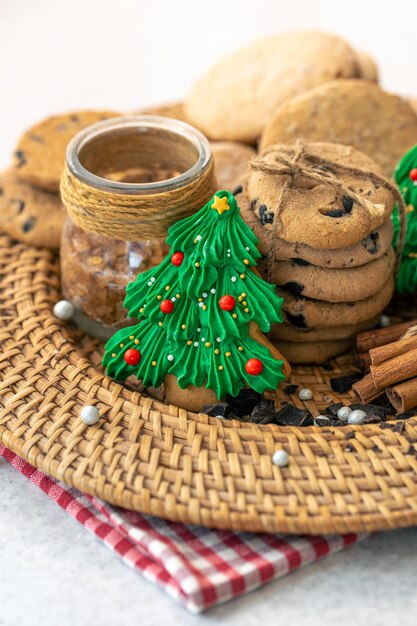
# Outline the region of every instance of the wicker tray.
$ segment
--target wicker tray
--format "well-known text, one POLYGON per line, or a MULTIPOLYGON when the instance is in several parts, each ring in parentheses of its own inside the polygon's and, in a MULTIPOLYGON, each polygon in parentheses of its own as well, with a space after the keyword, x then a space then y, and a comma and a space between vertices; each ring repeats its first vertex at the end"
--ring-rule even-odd
MULTIPOLYGON (((115 383, 103 375, 100 365, 100 344, 83 336, 53 317, 51 307, 59 298, 59 267, 56 257, 48 251, 14 244, 5 236, 0 236, 0 442, 49 475, 115 504, 173 520, 219 528, 238 530, 319 534, 377 530, 411 525, 417 523, 417 460, 409 445, 417 441, 417 418, 407 419, 402 432, 375 425, 337 428, 261 426, 192 414, 115 383), (102 417, 96 426, 86 427, 79 418, 80 408, 86 404, 96 404, 102 417), (272 465, 271 457, 277 447, 284 447, 290 455, 289 467, 281 468, 272 465)), ((332 372, 316 367, 295 367, 290 381, 314 389, 314 401, 305 404, 315 415, 332 400, 352 401, 350 395, 337 396, 330 391, 328 378, 355 369, 352 355, 347 354, 331 362, 332 372)), ((291 400, 301 406, 295 395, 291 400)))

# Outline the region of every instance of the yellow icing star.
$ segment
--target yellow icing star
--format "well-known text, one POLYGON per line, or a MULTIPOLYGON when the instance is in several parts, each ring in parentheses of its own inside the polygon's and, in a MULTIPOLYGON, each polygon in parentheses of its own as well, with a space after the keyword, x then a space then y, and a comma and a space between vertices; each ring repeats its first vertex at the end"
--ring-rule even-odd
POLYGON ((229 210, 230 210, 230 206, 229 206, 227 197, 226 196, 222 198, 218 197, 219 196, 214 196, 214 201, 212 205, 211 206, 212 209, 217 210, 220 215, 229 210))

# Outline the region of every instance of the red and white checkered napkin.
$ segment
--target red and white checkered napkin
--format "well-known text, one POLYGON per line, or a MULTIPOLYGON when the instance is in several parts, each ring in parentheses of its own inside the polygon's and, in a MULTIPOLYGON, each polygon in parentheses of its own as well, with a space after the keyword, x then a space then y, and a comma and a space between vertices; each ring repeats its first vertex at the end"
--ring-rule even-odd
POLYGON ((144 577, 158 585, 193 613, 199 613, 210 607, 251 591, 298 568, 352 544, 366 536, 353 534, 342 536, 320 537, 235 533, 227 531, 218 531, 171 522, 114 507, 96 498, 88 496, 55 481, 42 473, 0 444, 0 454, 73 517, 94 534, 129 565, 142 573, 144 577))

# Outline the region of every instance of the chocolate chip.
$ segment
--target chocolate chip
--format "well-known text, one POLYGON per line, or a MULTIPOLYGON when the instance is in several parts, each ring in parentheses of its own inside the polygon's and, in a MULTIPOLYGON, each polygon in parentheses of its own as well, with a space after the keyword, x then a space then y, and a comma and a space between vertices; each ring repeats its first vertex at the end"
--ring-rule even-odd
POLYGON ((234 413, 238 417, 242 417, 250 415, 255 407, 263 398, 262 394, 259 393, 249 388, 243 388, 236 397, 230 398, 229 403, 229 410, 234 413))
POLYGON ((15 156, 18 162, 17 163, 17 167, 21 167, 26 164, 26 161, 24 152, 22 150, 18 150, 16 151, 15 152, 15 156))
POLYGON ((324 409, 323 413, 332 417, 335 418, 337 417, 337 414, 340 408, 342 408, 343 404, 344 403, 341 402, 337 403, 332 403, 327 406, 326 409, 324 409))
POLYGON ((379 238, 379 233, 377 232, 373 232, 369 234, 370 238, 374 241, 377 241, 379 238))
POLYGON ((343 196, 342 201, 343 207, 346 212, 347 213, 351 213, 353 206, 353 199, 348 196, 343 196))
POLYGON ((264 424, 271 423, 274 419, 276 414, 276 410, 274 402, 270 400, 263 398, 253 409, 251 414, 250 421, 254 423, 260 424, 264 424))
POLYGON ((351 389, 352 385, 362 378, 364 376, 360 373, 352 373, 339 377, 331 378, 330 383, 331 389, 336 392, 342 393, 347 391, 351 389))
POLYGON ((253 211, 254 210, 257 203, 258 199, 253 199, 250 204, 250 209, 253 211))
POLYGON ((301 258, 291 258, 290 260, 295 264, 302 266, 307 266, 311 265, 311 263, 301 258))
POLYGON ((304 316, 301 314, 297 315, 293 315, 285 311, 285 315, 288 322, 292 325, 298 328, 308 328, 307 324, 306 324, 304 316))
POLYGON ((301 285, 301 284, 294 281, 290 281, 286 283, 281 285, 278 285, 282 290, 290 293, 294 295, 299 296, 301 295, 304 289, 304 285, 301 285))
MULTIPOLYGON (((70 117, 70 119, 71 121, 76 123, 80 121, 80 119, 78 115, 74 114, 73 113, 70 117)), ((102 119, 106 119, 106 117, 102 117, 102 119)))
POLYGON ((291 404, 288 404, 275 414, 275 423, 279 425, 286 426, 298 426, 300 427, 313 425, 313 419, 311 415, 305 411, 291 404))
POLYGON ((315 418, 314 420, 314 424, 321 427, 324 427, 329 425, 329 421, 328 419, 320 418, 315 418))
POLYGON ((11 204, 15 205, 16 209, 16 213, 19 214, 23 211, 25 206, 25 202, 23 200, 17 199, 11 199, 10 202, 11 204))
POLYGON ((346 214, 344 210, 342 209, 334 209, 324 212, 323 214, 328 217, 335 218, 343 217, 346 214))
POLYGON ((284 393, 290 395, 294 393, 298 390, 299 386, 300 385, 293 384, 289 384, 283 388, 284 393))
POLYGON ((270 212, 267 212, 267 208, 266 205, 262 204, 259 208, 259 215, 262 226, 263 225, 267 223, 273 223, 274 217, 274 213, 270 212))
POLYGON ((34 217, 29 217, 24 223, 22 227, 22 231, 25 233, 26 233, 30 232, 36 223, 36 218, 34 217))
POLYGON ((243 187, 242 185, 238 185, 232 192, 232 195, 235 196, 239 194, 243 191, 243 187))

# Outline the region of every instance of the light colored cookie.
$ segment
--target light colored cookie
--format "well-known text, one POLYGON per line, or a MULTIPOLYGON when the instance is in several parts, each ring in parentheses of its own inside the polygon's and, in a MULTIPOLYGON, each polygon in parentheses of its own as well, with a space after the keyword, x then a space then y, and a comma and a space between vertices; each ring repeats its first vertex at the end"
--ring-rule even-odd
POLYGON ((360 51, 356 51, 357 63, 358 63, 360 76, 362 78, 369 81, 378 82, 379 75, 378 68, 374 59, 370 55, 365 52, 360 51))
POLYGON ((0 229, 14 239, 32 245, 53 248, 59 248, 62 228, 66 218, 66 214, 58 195, 38 189, 18 180, 13 169, 10 169, 0 175, 0 229))
MULTIPOLYGON (((290 243, 304 243, 311 247, 321 249, 332 249, 349 247, 359 242, 374 230, 382 226, 392 212, 394 205, 394 198, 391 192, 380 183, 372 180, 365 174, 346 172, 342 169, 344 165, 381 175, 377 165, 367 156, 352 147, 338 144, 318 142, 304 145, 304 150, 308 157, 298 159, 299 164, 310 168, 314 166, 314 158, 319 163, 314 171, 320 172, 320 164, 323 160, 331 164, 330 169, 347 190, 352 190, 367 201, 368 206, 362 206, 328 182, 319 182, 301 175, 296 176, 294 180, 290 175, 256 171, 248 179, 247 192, 254 213, 263 224, 266 232, 290 243)), ((260 158, 266 166, 277 166, 276 156, 279 152, 272 149, 260 158)), ((291 160, 297 150, 297 146, 281 146, 279 151, 291 160)))
POLYGON ((319 342, 299 343, 283 341, 274 341, 275 344, 290 363, 320 364, 336 356, 345 352, 351 348, 353 344, 353 339, 343 339, 339 340, 332 340, 319 342))
POLYGON ((264 129, 261 140, 261 149, 274 144, 291 144, 299 139, 309 142, 324 141, 350 145, 365 153, 381 166, 386 176, 391 178, 398 161, 417 141, 417 116, 407 101, 400 97, 386 92, 373 82, 362 80, 339 80, 329 82, 280 104, 264 129))
POLYGON ((408 100, 408 101, 411 107, 417 115, 417 98, 412 98, 408 100))
POLYGON ((267 264, 263 263, 260 269, 262 275, 275 284, 282 290, 297 295, 331 303, 344 302, 353 302, 362 300, 380 291, 393 274, 396 256, 392 248, 380 258, 365 265, 347 269, 333 269, 321 268, 313 265, 303 266, 292 262, 284 261, 272 263, 269 270, 267 264))
POLYGON ((218 188, 228 190, 233 192, 239 188, 245 186, 249 172, 248 162, 256 155, 256 151, 250 146, 236 142, 212 142, 211 145, 215 168, 215 174, 218 188))
POLYGON ((285 323, 271 325, 270 338, 290 342, 306 343, 324 341, 346 339, 353 337, 358 333, 374 328, 378 323, 380 319, 380 314, 368 320, 355 324, 340 326, 320 328, 309 328, 305 329, 297 328, 285 323))
POLYGON ((135 111, 135 114, 140 115, 153 115, 167 117, 179 120, 180 121, 188 122, 185 110, 185 106, 183 102, 175 102, 171 103, 149 107, 135 111))
POLYGON ((391 276, 382 289, 377 293, 361 301, 338 303, 331 303, 295 296, 287 292, 277 289, 278 294, 284 299, 283 308, 285 321, 298 328, 317 328, 356 324, 368 320, 382 312, 390 301, 394 290, 394 280, 391 276))
POLYGON ((186 116, 213 140, 230 140, 255 143, 264 126, 279 104, 290 98, 325 82, 338 78, 359 76, 359 70, 355 53, 347 43, 333 35, 310 31, 297 31, 258 40, 226 57, 219 60, 194 86, 186 102, 186 116))
POLYGON ((381 227, 368 235, 360 242, 352 246, 332 250, 326 249, 316 249, 299 242, 291 243, 279 238, 273 237, 272 233, 264 227, 251 209, 250 204, 243 192, 238 198, 242 216, 259 240, 258 248, 263 255, 278 260, 291 260, 302 265, 313 265, 328 268, 347 268, 360 266, 377 259, 384 255, 391 246, 393 238, 393 224, 391 219, 387 219, 381 227), (275 244, 274 250, 272 246, 272 240, 275 244))
POLYGON ((18 178, 23 181, 49 191, 59 191, 59 181, 65 162, 66 147, 70 140, 80 131, 90 125, 105 119, 116 117, 121 114, 110 111, 76 111, 76 112, 54 116, 46 119, 27 130, 19 140, 14 156, 14 164, 18 178))

